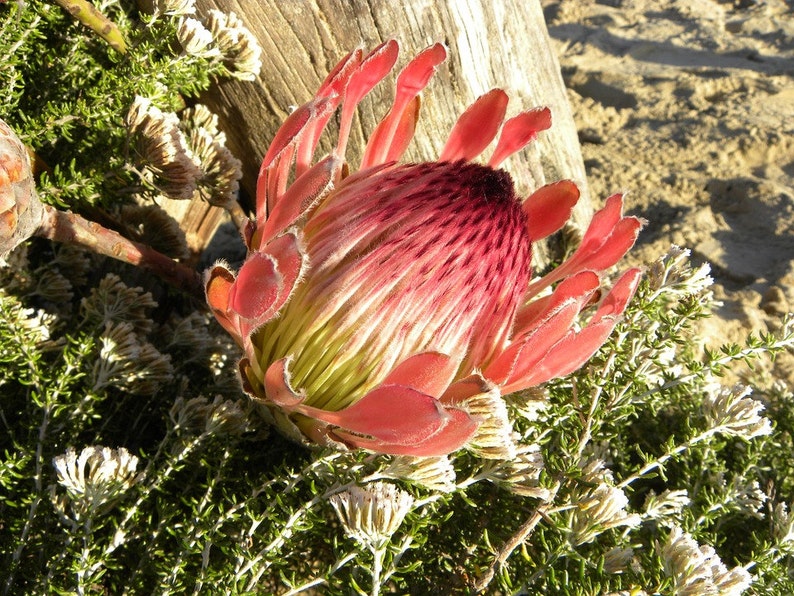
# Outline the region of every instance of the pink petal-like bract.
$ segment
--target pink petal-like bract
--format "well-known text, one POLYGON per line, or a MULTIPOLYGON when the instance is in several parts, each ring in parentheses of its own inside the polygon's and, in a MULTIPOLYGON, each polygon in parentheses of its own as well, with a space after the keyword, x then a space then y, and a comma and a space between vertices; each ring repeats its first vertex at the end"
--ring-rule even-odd
POLYGON ((358 171, 346 164, 347 143, 359 102, 392 70, 398 58, 398 42, 388 41, 368 54, 357 49, 343 59, 309 102, 295 109, 278 131, 260 169, 255 214, 244 235, 250 253, 236 274, 220 263, 206 274, 206 294, 214 315, 245 351, 240 367, 245 390, 268 408, 289 436, 391 454, 437 457, 476 443, 480 427, 501 428, 485 419, 496 403, 504 421, 507 412, 498 397, 572 372, 584 364, 606 340, 638 286, 639 270, 632 270, 622 277, 584 325, 576 325, 580 315, 599 299, 600 273, 615 264, 632 245, 642 222, 622 215, 622 197, 616 194, 593 219, 580 247, 568 261, 542 278, 531 281, 531 244, 563 228, 580 196, 574 183, 564 180, 535 189, 525 201, 517 194, 510 175, 498 167, 552 125, 549 108, 530 109, 507 119, 508 95, 497 88, 477 99, 458 119, 437 162, 400 163, 419 119, 420 97, 447 53, 439 43, 420 53, 399 72, 393 102, 363 148, 358 171), (327 157, 315 157, 322 133, 335 120, 339 128, 327 157), (480 157, 488 147, 494 147, 490 159, 480 157))

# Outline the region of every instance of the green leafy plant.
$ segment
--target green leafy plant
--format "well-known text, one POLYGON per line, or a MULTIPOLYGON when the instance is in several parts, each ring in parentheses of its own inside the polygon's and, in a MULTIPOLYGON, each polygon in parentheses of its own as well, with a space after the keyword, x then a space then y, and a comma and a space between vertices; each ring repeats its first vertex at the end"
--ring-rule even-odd
MULTIPOLYGON (((472 451, 461 450, 449 457, 415 458, 299 446, 266 426, 259 406, 242 395, 234 365, 239 351, 207 314, 151 276, 85 249, 35 238, 8 255, 0 274, 0 582, 4 594, 362 593, 633 594, 791 594, 794 541, 791 391, 779 382, 751 389, 722 379, 736 365, 774 356, 794 344, 792 319, 785 319, 777 335, 750 335, 745 344, 703 351, 696 324, 711 313, 708 267, 690 265, 686 251, 675 248, 648 267, 643 283, 612 338, 584 369, 542 388, 513 395, 506 404, 519 450, 513 459, 483 459, 472 451)), ((190 5, 158 5, 146 15, 123 2, 106 2, 97 8, 118 27, 124 50, 115 49, 59 7, 33 0, 0 6, 0 117, 10 122, 43 163, 38 188, 44 203, 102 216, 131 235, 130 220, 172 231, 150 202, 168 193, 207 200, 230 210, 235 168, 210 113, 184 105, 219 76, 248 76, 253 54, 216 44, 224 28, 239 26, 231 17, 209 16, 203 30, 185 14, 190 5), (227 159, 219 172, 206 167, 210 155, 227 159)), ((173 231, 162 251, 184 254, 183 240, 173 231)))

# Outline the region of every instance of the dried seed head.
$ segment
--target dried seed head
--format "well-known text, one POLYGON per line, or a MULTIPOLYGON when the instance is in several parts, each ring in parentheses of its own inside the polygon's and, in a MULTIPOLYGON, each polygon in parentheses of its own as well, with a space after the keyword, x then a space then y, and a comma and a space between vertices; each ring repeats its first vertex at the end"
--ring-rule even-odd
POLYGON ((46 301, 61 305, 69 305, 73 297, 73 288, 71 282, 59 272, 49 267, 43 267, 36 271, 35 280, 36 284, 31 293, 42 298, 46 301))
POLYGON ((779 546, 790 546, 794 541, 794 516, 789 512, 788 507, 785 502, 780 502, 773 508, 771 517, 772 521, 772 533, 779 546))
POLYGON ((177 31, 177 37, 186 54, 207 59, 217 58, 221 56, 221 52, 218 48, 213 46, 213 35, 204 25, 201 21, 188 17, 182 17, 179 21, 177 31))
POLYGON ((173 380, 173 369, 169 355, 163 355, 150 343, 140 341, 131 324, 126 322, 118 323, 107 322, 100 340, 100 352, 92 371, 92 389, 97 392, 111 385, 139 395, 153 395, 163 384, 173 380))
POLYGON ((186 430, 190 432, 239 436, 243 434, 249 430, 248 418, 247 414, 238 401, 227 400, 217 395, 211 403, 206 397, 200 397, 189 399, 178 397, 170 411, 169 415, 176 430, 186 430))
POLYGON ((673 580, 675 594, 682 596, 738 596, 751 586, 752 577, 744 567, 738 567, 728 570, 712 547, 707 545, 701 546, 678 526, 674 526, 662 550, 665 574, 673 580))
POLYGON ((66 490, 66 499, 57 500, 56 504, 63 511, 65 503, 70 504, 76 518, 104 511, 110 506, 140 479, 136 474, 139 459, 123 448, 115 449, 98 446, 91 446, 83 449, 79 455, 70 447, 65 454, 54 458, 53 463, 59 482, 66 490))
POLYGON ((635 527, 642 521, 638 514, 629 514, 625 510, 628 504, 628 499, 621 489, 605 484, 600 485, 588 491, 578 501, 574 510, 571 528, 571 542, 576 546, 590 542, 603 532, 616 527, 635 527))
POLYGON ((255 37, 244 25, 241 19, 233 12, 225 13, 215 10, 210 10, 207 26, 212 34, 215 43, 219 49, 229 70, 229 74, 237 79, 253 81, 261 69, 261 49, 255 37))
POLYGON ((197 181, 202 175, 179 127, 179 120, 175 114, 169 112, 164 113, 149 100, 137 95, 126 117, 126 123, 131 135, 136 141, 136 149, 141 161, 143 182, 151 184, 162 193, 174 199, 191 199, 196 189, 197 181))
POLYGON ((757 437, 771 434, 772 428, 769 420, 760 415, 764 408, 763 403, 748 396, 753 392, 750 387, 737 384, 731 388, 721 387, 709 392, 703 404, 705 417, 711 428, 718 429, 718 432, 731 436, 739 437, 748 440, 757 437))
POLYGON ((105 326, 109 323, 130 323, 135 333, 146 335, 151 332, 153 324, 151 310, 157 307, 157 303, 149 292, 145 292, 139 287, 130 288, 115 274, 109 273, 102 279, 98 285, 90 291, 89 295, 81 300, 80 310, 85 321, 98 326, 105 326))
POLYGON ((226 137, 224 133, 219 131, 217 117, 201 104, 184 111, 181 115, 182 119, 181 127, 186 137, 190 150, 203 173, 198 183, 198 191, 205 200, 214 205, 224 206, 235 200, 239 187, 239 181, 242 176, 241 162, 232 155, 225 145, 226 137))
POLYGON ((762 511, 769 497, 762 491, 758 482, 754 480, 749 482, 740 475, 734 477, 728 490, 730 497, 730 501, 731 505, 744 514, 760 519, 764 517, 762 511))
POLYGON ((644 504, 644 518, 655 521, 661 525, 669 526, 672 522, 684 508, 689 505, 690 501, 686 490, 665 491, 658 496, 652 489, 646 497, 644 504))
POLYGON ((411 495, 391 484, 376 481, 363 487, 354 486, 343 492, 332 496, 330 500, 347 534, 354 539, 371 549, 381 549, 397 530, 413 506, 414 499, 411 495))
POLYGON ((690 251, 673 245, 670 250, 651 265, 647 275, 651 291, 663 291, 668 294, 681 296, 693 294, 700 294, 713 284, 713 280, 710 276, 710 266, 706 263, 695 269, 690 268, 689 261, 690 251))
POLYGON ((428 489, 440 492, 452 492, 455 488, 456 475, 451 463, 447 456, 433 457, 392 456, 389 463, 381 472, 385 477, 410 482, 428 489))
POLYGON ((462 402, 462 407, 471 416, 481 422, 467 447, 481 457, 489 459, 512 460, 516 457, 517 447, 512 424, 509 418, 506 405, 495 385, 492 390, 474 396, 462 402))
POLYGON ((544 463, 539 445, 519 445, 514 457, 508 460, 498 461, 484 467, 483 472, 489 480, 518 495, 543 499, 547 498, 550 493, 548 489, 541 487, 539 481, 540 475, 544 468, 544 463))
POLYGON ((633 548, 615 547, 606 552, 604 556, 604 569, 607 573, 618 574, 622 573, 627 569, 634 558, 634 552, 633 548))

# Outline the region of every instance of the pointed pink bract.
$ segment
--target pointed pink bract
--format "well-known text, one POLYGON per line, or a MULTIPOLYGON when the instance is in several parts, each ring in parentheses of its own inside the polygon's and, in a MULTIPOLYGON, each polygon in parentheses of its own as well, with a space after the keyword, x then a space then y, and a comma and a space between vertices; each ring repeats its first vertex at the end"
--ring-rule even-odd
POLYGON ((361 169, 398 159, 404 151, 413 134, 419 106, 417 99, 418 94, 425 88, 437 67, 446 57, 446 51, 443 45, 435 44, 418 55, 402 70, 397 80, 397 89, 393 106, 372 134, 365 149, 361 164, 361 169))
POLYGON ((579 190, 573 182, 567 180, 563 180, 543 186, 530 195, 524 202, 524 210, 527 215, 529 236, 534 241, 540 240, 560 230, 570 218, 572 211, 580 196, 579 190))
POLYGON ((361 99, 373 89, 390 71, 396 62, 399 50, 398 42, 390 40, 379 46, 364 58, 359 66, 352 74, 348 83, 342 109, 336 154, 340 158, 344 156, 355 110, 361 99))
POLYGON ((440 161, 470 160, 480 155, 495 137, 504 118, 508 102, 508 95, 500 89, 494 89, 477 99, 460 117, 450 133, 448 140, 439 158, 440 161))
POLYGON ((459 364, 448 356, 437 352, 425 352, 410 357, 395 367, 386 377, 383 382, 384 385, 402 385, 432 396, 437 397, 447 388, 454 377, 459 364))
POLYGON ((634 293, 641 278, 641 270, 632 268, 624 274, 604 301, 590 323, 579 332, 571 331, 538 360, 527 374, 506 384, 503 390, 512 392, 543 383, 557 377, 566 376, 583 366, 603 344, 611 333, 634 293))
POLYGON ((335 176, 340 167, 340 163, 334 156, 329 156, 308 170, 296 180, 273 208, 268 218, 257 233, 258 240, 257 245, 261 249, 278 234, 291 225, 332 188, 335 176))
POLYGON ((447 417, 445 425, 433 435, 423 440, 412 443, 403 442, 391 443, 382 440, 356 436, 346 432, 337 430, 333 433, 344 441, 352 446, 389 454, 419 457, 435 457, 448 454, 464 446, 472 437, 476 431, 479 424, 464 411, 452 408, 445 411, 447 417))
POLYGON ((548 129, 551 125, 551 111, 545 107, 523 112, 505 122, 494 152, 488 163, 492 167, 497 168, 509 157, 522 149, 537 137, 538 132, 548 129))

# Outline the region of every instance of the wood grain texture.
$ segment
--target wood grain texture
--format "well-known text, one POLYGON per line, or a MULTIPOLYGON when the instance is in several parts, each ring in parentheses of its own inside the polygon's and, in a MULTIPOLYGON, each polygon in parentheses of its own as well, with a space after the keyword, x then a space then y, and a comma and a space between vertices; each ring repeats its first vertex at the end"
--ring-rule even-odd
MULTIPOLYGON (((201 100, 220 115, 222 127, 228 134, 230 150, 244 162, 243 190, 252 196, 259 164, 274 133, 291 108, 309 100, 330 69, 349 51, 360 45, 368 50, 387 38, 396 38, 403 48, 398 68, 418 51, 438 40, 448 46, 448 56, 422 97, 422 113, 416 136, 407 156, 411 161, 436 158, 456 118, 475 98, 496 86, 505 89, 511 97, 508 117, 521 110, 542 105, 550 106, 553 116, 552 130, 541 133, 540 140, 505 164, 523 195, 546 181, 570 177, 580 186, 583 196, 573 217, 577 229, 589 220, 592 212, 579 145, 557 59, 549 40, 539 0, 346 0, 197 0, 199 16, 214 8, 238 14, 258 39, 263 49, 263 65, 258 82, 223 81, 201 100)), ((351 149, 348 155, 353 167, 357 166, 356 151, 389 106, 393 92, 393 78, 388 78, 362 104, 351 138, 351 149)))

